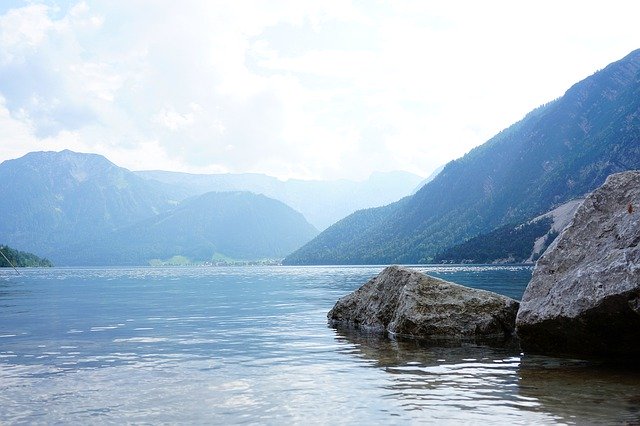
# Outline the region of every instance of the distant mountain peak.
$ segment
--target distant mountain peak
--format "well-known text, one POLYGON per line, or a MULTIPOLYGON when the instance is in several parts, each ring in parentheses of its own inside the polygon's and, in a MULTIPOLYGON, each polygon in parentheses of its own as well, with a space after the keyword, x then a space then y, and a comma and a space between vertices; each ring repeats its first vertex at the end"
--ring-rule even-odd
POLYGON ((135 172, 142 177, 159 181, 182 189, 192 195, 197 195, 212 191, 247 191, 264 195, 283 202, 303 214, 307 220, 319 229, 323 229, 359 209, 386 205, 410 194, 422 177, 403 171, 373 173, 369 179, 360 182, 343 179, 330 181, 292 179, 284 181, 279 180, 272 176, 248 173, 238 174, 192 174, 177 172, 155 171, 135 172))
POLYGON ((0 232, 10 244, 44 255, 55 260, 60 252, 76 242, 152 216, 173 206, 170 195, 162 185, 148 182, 125 169, 118 167, 101 155, 79 153, 69 150, 59 152, 49 151, 33 152, 17 159, 5 161, 0 166, 0 178, 5 184, 3 195, 9 202, 0 204, 0 232))

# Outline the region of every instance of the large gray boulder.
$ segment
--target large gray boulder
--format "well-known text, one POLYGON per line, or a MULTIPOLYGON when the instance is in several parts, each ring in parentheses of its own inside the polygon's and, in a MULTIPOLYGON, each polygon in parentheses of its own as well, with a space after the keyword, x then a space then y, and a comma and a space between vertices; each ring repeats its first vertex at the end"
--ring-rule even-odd
POLYGON ((534 270, 532 278, 523 296, 517 318, 517 331, 523 350, 531 352, 595 355, 628 355, 640 353, 640 230, 640 172, 635 171, 610 175, 603 186, 593 192, 577 210, 573 220, 539 260, 534 270))
POLYGON ((332 324, 357 327, 370 331, 387 332, 397 335, 428 339, 506 338, 514 331, 518 302, 510 298, 486 291, 469 288, 425 275, 417 271, 397 266, 390 266, 354 292, 340 299, 328 314, 328 319, 332 324))

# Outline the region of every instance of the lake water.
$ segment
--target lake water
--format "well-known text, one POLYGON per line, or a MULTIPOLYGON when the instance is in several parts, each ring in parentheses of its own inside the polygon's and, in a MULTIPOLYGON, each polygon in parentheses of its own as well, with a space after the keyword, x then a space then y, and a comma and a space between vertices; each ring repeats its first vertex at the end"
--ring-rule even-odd
MULTIPOLYGON (((417 423, 458 424, 586 424, 640 423, 640 376, 637 371, 581 361, 522 355, 517 348, 491 348, 469 344, 445 347, 333 329, 327 326, 326 314, 336 301, 381 271, 383 267, 231 267, 227 268, 27 269, 18 274, 8 269, 0 270, 0 423, 93 424, 99 423, 284 424, 413 424, 417 423)), ((492 290, 520 299, 532 270, 526 267, 436 267, 419 269, 459 283, 492 290)))

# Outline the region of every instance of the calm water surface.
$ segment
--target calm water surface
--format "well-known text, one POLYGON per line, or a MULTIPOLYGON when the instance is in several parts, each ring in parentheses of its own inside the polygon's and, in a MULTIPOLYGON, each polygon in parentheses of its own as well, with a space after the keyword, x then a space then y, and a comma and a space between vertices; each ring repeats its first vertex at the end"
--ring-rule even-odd
MULTIPOLYGON (((640 423, 640 375, 635 371, 571 360, 524 356, 515 348, 489 348, 470 344, 441 347, 327 328, 326 313, 340 296, 344 296, 381 271, 382 267, 256 267, 228 268, 29 269, 19 276, 10 270, 0 270, 0 423, 138 423, 383 424, 428 423, 554 424, 640 423)), ((488 289, 519 299, 532 271, 522 267, 438 267, 419 269, 462 284, 488 289)))

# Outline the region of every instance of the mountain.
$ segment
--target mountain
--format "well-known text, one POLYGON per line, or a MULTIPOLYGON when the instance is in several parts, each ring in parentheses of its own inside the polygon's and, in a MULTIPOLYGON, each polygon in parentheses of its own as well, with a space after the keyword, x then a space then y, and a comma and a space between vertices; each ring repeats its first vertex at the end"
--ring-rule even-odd
MULTIPOLYGON (((174 209, 100 237, 77 247, 72 247, 71 253, 84 253, 75 263, 88 264, 136 265, 147 264, 153 259, 165 260, 178 255, 194 261, 280 259, 314 237, 318 232, 301 214, 283 203, 265 196, 246 192, 212 192, 186 200, 174 209)), ((61 261, 68 262, 72 261, 62 256, 61 261)))
POLYGON ((562 97, 531 112, 526 117, 459 159, 449 163, 438 176, 413 195, 385 207, 357 212, 337 223, 285 259, 286 264, 374 264, 431 262, 437 254, 472 237, 511 223, 522 223, 565 202, 588 193, 603 183, 610 173, 640 168, 640 49, 636 51, 571 87, 562 97))
POLYGON ((66 150, 61 152, 34 152, 17 159, 5 161, 0 164, 0 181, 2 185, 3 202, 0 206, 0 237, 9 244, 56 259, 60 251, 80 240, 100 235, 169 210, 177 203, 162 184, 151 182, 115 165, 100 155, 76 153, 66 150))
POLYGON ((0 164, 0 180, 3 184, 3 202, 0 206, 0 238, 12 246, 42 254, 59 265, 147 264, 150 259, 181 255, 200 260, 210 260, 216 257, 249 260, 264 258, 281 258, 315 236, 318 232, 301 214, 278 201, 250 193, 214 193, 186 199, 189 193, 181 187, 143 178, 126 169, 117 166, 100 155, 76 153, 67 150, 60 152, 36 152, 0 164))
POLYGON ((568 225, 578 207, 584 199, 577 199, 565 203, 549 212, 516 226, 510 225, 504 225, 488 233, 479 235, 452 247, 434 256, 433 262, 458 264, 465 263, 481 264, 494 263, 533 263, 540 257, 555 238, 568 225))
POLYGON ((414 174, 401 171, 373 173, 367 180, 361 181, 342 180, 326 181, 290 179, 285 182, 270 176, 259 174, 194 174, 160 171, 140 171, 135 173, 144 178, 160 181, 193 195, 198 195, 212 191, 247 191, 265 195, 281 201, 299 211, 315 226, 322 230, 344 217, 360 209, 385 205, 410 194, 422 178, 414 174))
POLYGON ((47 259, 41 258, 31 253, 20 251, 7 246, 0 245, 0 267, 50 267, 54 265, 47 259))
POLYGON ((420 182, 414 189, 411 194, 412 195, 419 191, 423 186, 430 182, 444 169, 445 165, 442 165, 434 170, 428 177, 420 182))
MULTIPOLYGON (((552 223, 551 219, 544 219, 515 226, 511 225, 504 225, 488 233, 471 238, 463 243, 449 248, 433 257, 434 263, 444 263, 461 264, 465 263, 476 264, 503 263, 524 263, 531 255, 536 240, 548 233, 552 223)), ((551 234, 550 238, 544 241, 543 249, 547 248, 557 234, 551 234)), ((539 256, 536 252, 536 261, 539 256)))

